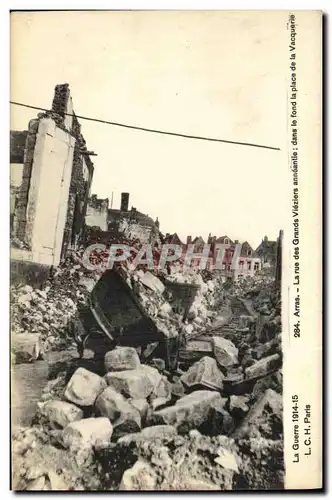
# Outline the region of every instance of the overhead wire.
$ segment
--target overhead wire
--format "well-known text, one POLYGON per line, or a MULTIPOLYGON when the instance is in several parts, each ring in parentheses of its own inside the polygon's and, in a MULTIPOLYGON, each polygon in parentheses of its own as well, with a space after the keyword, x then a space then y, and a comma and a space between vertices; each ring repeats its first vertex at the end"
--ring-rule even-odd
MULTIPOLYGON (((104 120, 96 118, 88 117, 80 115, 68 113, 62 113, 66 116, 75 116, 77 119, 90 121, 124 128, 138 130, 158 134, 173 136, 189 139, 200 140, 230 144, 244 146, 254 147, 267 149, 271 150, 280 151, 280 148, 265 145, 246 142, 235 141, 223 139, 208 137, 185 134, 174 132, 165 131, 138 126, 132 125, 116 122, 104 120)), ((44 108, 40 107, 17 102, 13 101, 10 101, 10 104, 14 105, 28 108, 41 111, 49 112, 51 110, 44 108)))

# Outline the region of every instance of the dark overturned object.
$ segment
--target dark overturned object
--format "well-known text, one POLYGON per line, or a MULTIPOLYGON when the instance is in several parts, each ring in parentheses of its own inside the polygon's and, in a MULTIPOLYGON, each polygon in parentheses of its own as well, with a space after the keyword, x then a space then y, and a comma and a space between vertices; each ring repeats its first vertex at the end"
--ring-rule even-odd
POLYGON ((78 347, 80 355, 83 356, 84 348, 92 349, 97 357, 103 357, 106 352, 119 345, 124 346, 130 346, 140 348, 146 361, 150 356, 165 358, 167 370, 175 367, 177 359, 179 338, 167 338, 164 333, 159 330, 152 318, 147 315, 134 292, 117 269, 107 269, 94 287, 88 300, 88 305, 79 308, 79 318, 81 325, 82 335, 77 334, 78 325, 74 334, 78 347))

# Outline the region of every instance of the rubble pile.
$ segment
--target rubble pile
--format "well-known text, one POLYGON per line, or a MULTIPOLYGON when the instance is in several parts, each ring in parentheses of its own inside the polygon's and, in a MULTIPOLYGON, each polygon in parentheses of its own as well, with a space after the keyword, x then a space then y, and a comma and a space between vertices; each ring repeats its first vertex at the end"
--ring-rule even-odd
POLYGON ((83 250, 71 254, 64 263, 52 270, 50 277, 41 290, 28 285, 12 285, 10 290, 11 300, 11 329, 13 337, 13 347, 15 351, 15 338, 17 334, 28 335, 34 334, 39 336, 43 347, 43 351, 56 348, 65 347, 73 343, 73 339, 70 327, 73 319, 77 313, 78 306, 85 304, 89 294, 103 271, 90 271, 85 268, 82 262, 83 250))
POLYGON ((70 296, 60 295, 56 298, 50 293, 50 286, 46 286, 44 290, 34 289, 30 285, 11 287, 12 301, 12 328, 14 348, 19 335, 28 335, 37 334, 44 342, 44 347, 46 350, 56 344, 58 345, 64 342, 68 325, 76 310, 76 305, 70 296))
POLYGON ((165 286, 162 281, 149 271, 144 271, 141 269, 129 269, 125 267, 121 267, 121 272, 127 283, 133 291, 139 303, 145 312, 147 316, 153 320, 158 330, 162 332, 167 338, 172 337, 176 337, 181 327, 181 316, 174 312, 170 304, 165 297, 165 286))
MULTIPOLYGON (((106 354, 103 377, 80 366, 66 383, 64 376, 48 386, 38 407, 33 429, 38 438, 35 447, 51 446, 67 454, 66 463, 74 464, 60 474, 60 485, 70 479, 72 489, 82 489, 82 471, 93 470, 91 478, 98 483, 100 489, 154 489, 158 490, 177 489, 215 489, 230 490, 245 484, 255 489, 277 477, 271 461, 267 470, 268 457, 260 461, 269 448, 275 449, 278 460, 282 459, 282 396, 271 388, 242 395, 226 395, 224 388, 225 380, 224 367, 237 363, 234 345, 228 356, 220 356, 218 362, 210 356, 203 357, 186 372, 169 374, 152 366, 141 364, 135 348, 118 347, 106 354), (261 442, 265 444, 263 448, 257 445, 261 442)), ((35 489, 35 479, 27 472, 34 450, 29 453, 18 451, 24 472, 16 479, 23 489, 35 489)), ((51 487, 41 478, 37 486, 42 489, 51 487)), ((275 487, 283 487, 280 477, 275 487)), ((43 479, 49 472, 43 471, 43 479)))
MULTIPOLYGON (((77 314, 78 307, 83 306, 94 285, 103 273, 103 267, 92 271, 85 268, 82 261, 83 248, 80 252, 74 253, 64 263, 54 270, 52 276, 41 290, 33 288, 29 285, 12 285, 11 290, 11 317, 13 334, 35 334, 39 336, 46 351, 53 348, 64 347, 73 341, 72 334, 70 328, 71 322, 77 314)), ((190 277, 191 281, 196 283, 198 288, 197 294, 189 312, 187 321, 183 324, 183 311, 179 311, 173 304, 172 293, 167 286, 164 274, 146 270, 143 265, 135 268, 128 262, 124 262, 116 267, 133 291, 148 316, 152 318, 161 332, 167 337, 177 336, 179 332, 190 334, 201 329, 208 324, 215 315, 212 310, 215 300, 215 286, 213 281, 204 282, 201 275, 197 273, 193 274, 173 273, 171 280, 173 282, 190 277)), ((91 260, 95 265, 101 263, 105 266, 109 254, 105 251, 92 256, 91 260)))
MULTIPOLYGON (((280 297, 272 279, 262 275, 235 282, 226 289, 221 275, 205 276, 197 270, 185 271, 176 267, 164 273, 152 272, 141 266, 134 268, 130 262, 119 265, 117 269, 144 311, 166 338, 177 337, 181 338, 176 366, 173 370, 166 369, 165 360, 153 357, 146 363, 139 348, 119 345, 105 353, 102 367, 93 362, 87 367, 85 361, 58 374, 45 388, 32 427, 18 430, 14 437, 15 473, 14 488, 24 490, 217 490, 283 488, 283 470, 281 308, 280 297), (186 300, 181 300, 181 292, 194 291, 186 300)), ((17 337, 29 335, 33 341, 29 348, 30 361, 39 357, 38 335, 47 347, 61 349, 73 342, 68 327, 80 304, 85 304, 90 291, 100 277, 100 271, 88 271, 82 265, 82 255, 78 254, 55 271, 42 291, 23 286, 13 288, 13 309, 12 324, 17 337)))
POLYGON ((262 271, 252 276, 240 277, 235 281, 232 282, 231 292, 233 296, 241 297, 255 298, 259 293, 261 297, 264 295, 270 295, 272 291, 275 287, 275 280, 273 276, 269 273, 263 272, 262 271))
POLYGON ((58 446, 50 431, 40 426, 34 426, 32 427, 15 429, 12 435, 12 452, 14 459, 14 463, 12 481, 14 490, 25 491, 67 491, 75 490, 79 491, 100 489, 101 485, 99 478, 101 473, 101 467, 98 471, 98 464, 94 462, 84 464, 84 466, 79 467, 65 449, 58 446))
POLYGON ((199 273, 185 272, 181 272, 173 273, 166 278, 162 275, 156 276, 149 271, 126 269, 126 279, 136 294, 137 298, 148 315, 154 319, 159 329, 168 337, 176 336, 180 334, 187 336, 193 336, 197 332, 202 331, 210 326, 217 315, 217 306, 221 304, 222 300, 222 294, 218 293, 215 281, 211 280, 205 282, 199 273), (174 283, 182 285, 195 285, 194 296, 185 302, 179 299, 172 286, 174 283))
POLYGON ((142 244, 148 244, 150 241, 150 237, 151 229, 149 230, 145 227, 141 226, 140 224, 133 220, 129 220, 122 218, 120 222, 118 230, 127 238, 131 240, 139 239, 142 244))

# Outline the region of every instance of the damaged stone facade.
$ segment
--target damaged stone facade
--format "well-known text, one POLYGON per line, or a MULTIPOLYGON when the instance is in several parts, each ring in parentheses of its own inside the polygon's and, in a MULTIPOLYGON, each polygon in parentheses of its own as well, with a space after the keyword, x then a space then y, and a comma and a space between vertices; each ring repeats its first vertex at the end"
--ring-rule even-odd
POLYGON ((16 251, 12 257, 47 265, 58 265, 60 261, 66 257, 68 250, 77 248, 84 231, 85 216, 94 168, 81 131, 81 127, 74 113, 72 100, 68 84, 56 85, 51 111, 39 113, 37 118, 30 121, 25 141, 22 178, 13 219, 14 237, 23 243, 23 247, 30 251, 29 255, 16 251))
POLYGON ((159 222, 158 219, 154 222, 152 218, 133 207, 129 210, 129 193, 121 193, 121 204, 119 209, 109 208, 109 199, 99 199, 96 195, 92 195, 89 199, 85 219, 85 244, 97 242, 107 244, 116 241, 118 242, 126 240, 138 240, 143 244, 160 242, 159 222))
POLYGON ((133 240, 137 239, 141 241, 141 243, 152 243, 159 240, 159 223, 158 219, 155 221, 147 215, 139 211, 133 206, 129 211, 129 193, 121 193, 121 202, 120 209, 108 209, 108 231, 113 234, 117 234, 133 240))
POLYGON ((13 226, 20 188, 22 183, 22 179, 24 160, 24 154, 28 131, 11 131, 10 134, 10 225, 11 233, 13 230, 13 226))
POLYGON ((68 249, 75 249, 83 236, 84 230, 86 210, 92 182, 94 167, 89 155, 85 140, 81 132, 81 126, 78 121, 73 110, 73 105, 68 85, 56 85, 52 108, 52 113, 60 114, 62 126, 71 131, 71 134, 76 140, 75 144, 71 180, 69 190, 68 206, 67 210, 62 249, 62 257, 64 257, 68 249), (73 114, 73 116, 64 116, 64 112, 73 114))
POLYGON ((103 231, 107 231, 108 227, 107 220, 108 216, 109 202, 108 198, 104 199, 98 199, 97 195, 93 195, 89 198, 87 208, 85 219, 85 224, 90 227, 98 228, 103 231))
POLYGON ((261 262, 259 257, 249 243, 246 240, 241 247, 241 252, 239 260, 239 269, 235 270, 235 277, 239 277, 252 276, 256 273, 261 270, 261 262))
POLYGON ((256 250, 256 253, 260 258, 262 262, 262 267, 265 268, 275 267, 277 259, 277 241, 270 241, 266 235, 256 250))

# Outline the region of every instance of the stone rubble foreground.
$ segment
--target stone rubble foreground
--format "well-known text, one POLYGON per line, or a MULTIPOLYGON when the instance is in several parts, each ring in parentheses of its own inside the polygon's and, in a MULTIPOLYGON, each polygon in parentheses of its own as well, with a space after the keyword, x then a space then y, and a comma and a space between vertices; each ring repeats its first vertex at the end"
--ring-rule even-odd
MULTIPOLYGON (((236 282, 227 291, 220 276, 213 278, 196 274, 194 279, 181 277, 180 281, 193 279, 200 287, 185 322, 167 299, 163 283, 149 271, 125 269, 127 280, 151 318, 170 336, 181 336, 178 365, 175 371, 166 371, 164 359, 152 358, 147 365, 139 348, 118 346, 106 353, 101 364, 75 358, 51 378, 44 390, 32 426, 13 430, 13 487, 17 490, 121 490, 218 490, 283 488, 282 369, 280 298, 270 276, 259 275, 236 282)), ((75 345, 71 328, 77 314, 77 306, 84 303, 99 275, 82 269, 79 255, 73 255, 73 260, 58 268, 42 291, 25 285, 12 287, 12 343, 13 363, 32 362, 55 351, 63 351, 75 345)))

